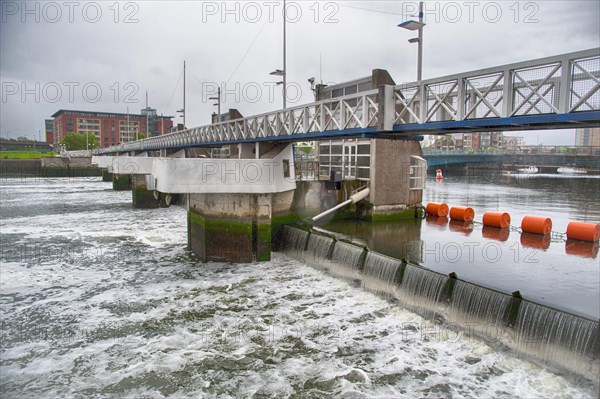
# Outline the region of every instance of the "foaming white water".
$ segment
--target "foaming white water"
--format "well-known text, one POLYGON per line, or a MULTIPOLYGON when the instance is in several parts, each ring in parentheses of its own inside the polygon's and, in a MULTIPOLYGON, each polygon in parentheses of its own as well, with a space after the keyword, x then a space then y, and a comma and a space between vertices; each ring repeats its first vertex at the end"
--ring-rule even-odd
POLYGON ((137 211, 130 207, 131 193, 107 191, 109 183, 66 181, 53 183, 54 194, 37 195, 26 183, 4 190, 14 198, 23 198, 13 210, 21 212, 4 218, 7 212, 2 202, 2 265, 0 269, 0 299, 2 328, 0 391, 8 397, 315 397, 591 397, 595 388, 550 372, 432 323, 387 301, 280 254, 274 254, 274 261, 257 264, 202 263, 186 252, 186 213, 180 208, 137 211), (89 195, 68 188, 75 182, 89 195))

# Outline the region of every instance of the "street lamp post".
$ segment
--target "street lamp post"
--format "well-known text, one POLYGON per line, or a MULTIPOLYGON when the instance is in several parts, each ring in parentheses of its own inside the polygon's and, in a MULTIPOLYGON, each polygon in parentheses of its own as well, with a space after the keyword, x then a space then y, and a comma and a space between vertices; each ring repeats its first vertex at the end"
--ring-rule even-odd
POLYGON ((283 84, 283 109, 286 109, 286 102, 287 92, 286 94, 287 86, 287 78, 286 55, 286 1, 284 0, 283 3, 283 69, 277 69, 269 74, 271 75, 278 76, 282 76, 282 81, 277 83, 277 85, 283 84))
POLYGON ((270 75, 277 76, 282 76, 283 80, 275 83, 278 85, 283 85, 283 109, 286 109, 286 74, 284 70, 276 69, 276 70, 270 73, 270 75))
POLYGON ((284 0, 283 3, 283 108, 286 109, 286 98, 287 80, 286 53, 286 1, 284 0))
POLYGON ((209 97, 209 100, 217 100, 217 103, 212 105, 216 105, 218 108, 217 113, 218 111, 218 122, 221 122, 221 90, 219 86, 218 89, 217 96, 215 97, 209 97))
POLYGON ((418 30, 418 38, 413 38, 409 39, 409 43, 418 43, 418 49, 417 72, 417 81, 422 81, 422 65, 423 43, 423 27, 426 25, 423 21, 423 1, 419 1, 419 10, 418 21, 410 20, 401 23, 397 26, 411 31, 418 30))

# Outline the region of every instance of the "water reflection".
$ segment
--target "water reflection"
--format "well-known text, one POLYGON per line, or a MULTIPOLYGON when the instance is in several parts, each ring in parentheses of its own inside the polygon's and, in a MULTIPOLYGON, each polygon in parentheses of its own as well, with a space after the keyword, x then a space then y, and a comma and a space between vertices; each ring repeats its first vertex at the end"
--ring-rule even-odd
POLYGON ((523 247, 527 248, 531 248, 543 250, 547 250, 549 248, 551 241, 551 236, 548 234, 544 235, 540 234, 535 234, 524 232, 520 234, 520 243, 523 247))
POLYGON ((500 241, 507 241, 510 235, 510 230, 507 228, 501 228, 489 226, 482 226, 482 237, 488 239, 500 241))
POLYGON ((461 233, 465 235, 465 236, 469 236, 473 231, 473 224, 470 222, 465 222, 457 220, 450 220, 449 223, 449 230, 452 232, 461 233))
POLYGON ((474 175, 460 176, 444 173, 447 178, 437 184, 431 178, 424 196, 424 202, 442 202, 452 206, 469 206, 475 210, 475 223, 470 224, 429 217, 425 219, 379 223, 354 222, 337 222, 324 226, 328 230, 354 237, 373 250, 398 259, 404 258, 444 274, 455 272, 463 279, 494 288, 506 293, 521 290, 528 299, 594 318, 600 316, 600 274, 597 260, 598 244, 550 239, 561 235, 543 236, 521 233, 507 228, 501 229, 480 225, 482 214, 487 211, 502 211, 511 214, 513 228, 519 226, 524 215, 542 216, 552 218, 554 233, 565 233, 568 221, 576 220, 600 224, 600 209, 598 202, 600 191, 600 177, 570 176, 518 175, 474 175))
POLYGON ((408 259, 412 262, 418 263, 422 262, 423 256, 423 242, 421 239, 421 220, 405 220, 400 221, 380 223, 376 223, 356 221, 339 221, 333 222, 325 226, 327 230, 349 236, 360 243, 364 244, 374 251, 399 259, 408 259))
POLYGON ((567 254, 585 258, 596 259, 598 255, 599 250, 599 246, 598 242, 588 242, 577 240, 568 239, 565 243, 565 251, 567 254))

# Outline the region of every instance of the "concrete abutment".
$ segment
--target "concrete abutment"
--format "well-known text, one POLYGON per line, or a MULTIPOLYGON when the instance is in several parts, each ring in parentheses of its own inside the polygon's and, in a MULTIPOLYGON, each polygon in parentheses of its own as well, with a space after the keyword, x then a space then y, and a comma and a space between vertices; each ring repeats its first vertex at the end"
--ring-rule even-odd
POLYGON ((268 261, 271 257, 271 220, 272 194, 233 194, 190 194, 188 210, 188 248, 195 253, 204 261, 219 261, 243 263, 258 261, 268 261))
POLYGON ((355 193, 369 187, 371 192, 365 201, 360 201, 340 210, 323 220, 346 219, 359 219, 371 221, 406 219, 420 216, 422 189, 411 188, 411 179, 414 173, 412 159, 423 155, 418 141, 386 139, 368 139, 369 171, 368 179, 348 178, 341 181, 334 180, 296 181, 293 151, 291 145, 277 145, 269 143, 239 145, 236 158, 176 158, 132 156, 116 156, 110 163, 114 190, 132 190, 132 203, 135 208, 155 208, 168 205, 166 200, 181 196, 187 200, 188 248, 205 261, 235 262, 239 263, 270 260, 272 250, 277 250, 279 233, 284 225, 308 219, 345 201, 355 193), (117 173, 117 171, 127 171, 132 173, 117 173))
POLYGON ((124 191, 131 190, 132 186, 132 182, 131 175, 125 174, 113 174, 113 190, 118 191, 124 191))
POLYGON ((148 190, 148 179, 152 179, 152 175, 131 175, 132 203, 134 208, 149 209, 158 208, 161 203, 161 197, 153 190, 148 190))

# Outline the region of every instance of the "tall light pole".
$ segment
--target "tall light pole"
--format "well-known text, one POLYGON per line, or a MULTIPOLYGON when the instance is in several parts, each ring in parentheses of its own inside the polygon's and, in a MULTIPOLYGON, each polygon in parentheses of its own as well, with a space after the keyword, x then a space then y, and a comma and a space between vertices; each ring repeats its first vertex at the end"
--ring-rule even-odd
POLYGON ((186 102, 186 62, 184 59, 183 70, 183 109, 182 107, 183 113, 183 124, 184 130, 186 127, 186 118, 185 114, 186 102))
MULTIPOLYGON (((149 138, 149 116, 148 97, 148 93, 146 90, 146 138, 149 138)), ((136 142, 139 138, 137 131, 136 133, 136 142)))
POLYGON ((418 30, 418 38, 413 38, 409 39, 409 43, 418 43, 418 49, 417 72, 417 81, 422 81, 422 64, 423 42, 423 27, 426 25, 423 21, 423 1, 419 1, 419 10, 418 21, 410 20, 401 23, 397 26, 412 31, 418 30))
POLYGON ((209 97, 209 100, 217 100, 217 103, 212 105, 216 105, 218 108, 217 113, 218 111, 218 119, 217 123, 220 122, 221 122, 221 90, 219 86, 218 89, 217 96, 215 97, 209 97))
POLYGON ((185 74, 186 70, 186 62, 184 59, 183 70, 183 108, 180 110, 175 111, 182 114, 183 122, 183 128, 185 129, 186 124, 185 115, 185 107, 186 97, 185 93, 186 87, 186 78, 185 74))
POLYGON ((287 83, 286 52, 286 1, 284 0, 283 3, 283 108, 286 109, 286 96, 287 83))
POLYGON ((277 69, 269 74, 271 75, 278 76, 282 76, 283 79, 282 82, 277 82, 278 85, 281 84, 283 85, 283 109, 286 109, 286 104, 287 92, 286 94, 287 86, 287 80, 286 57, 286 1, 284 0, 283 3, 283 69, 277 69))

